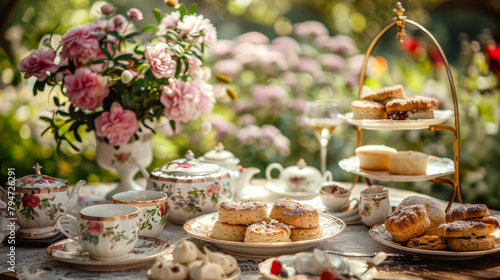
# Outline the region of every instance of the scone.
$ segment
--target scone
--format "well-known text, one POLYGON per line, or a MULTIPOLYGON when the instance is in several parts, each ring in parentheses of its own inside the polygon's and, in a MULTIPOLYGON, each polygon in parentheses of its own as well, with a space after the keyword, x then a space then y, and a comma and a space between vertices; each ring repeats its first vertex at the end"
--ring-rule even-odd
POLYGON ((481 222, 471 221, 458 220, 453 222, 440 225, 440 228, 444 229, 444 236, 448 238, 449 237, 457 237, 472 238, 476 238, 484 236, 489 232, 485 224, 481 222))
POLYGON ((361 169, 372 170, 376 170, 380 171, 389 170, 389 162, 388 158, 390 154, 398 153, 396 149, 382 145, 365 145, 356 148, 355 153, 359 160, 361 169))
POLYGON ((248 226, 246 230, 245 235, 244 242, 253 243, 263 243, 286 242, 290 242, 291 230, 289 226, 283 223, 275 221, 267 222, 263 221, 263 222, 256 223, 248 226))
POLYGON ((299 228, 316 228, 320 226, 319 221, 319 215, 318 210, 311 206, 303 204, 301 204, 294 200, 287 198, 281 198, 274 204, 269 216, 273 219, 283 222, 291 226, 299 228))
POLYGON ((427 175, 427 167, 429 159, 429 155, 420 152, 412 151, 399 151, 395 154, 391 154, 388 156, 389 164, 389 171, 391 174, 404 175, 427 175))
POLYGON ((263 202, 252 202, 248 201, 244 202, 238 201, 222 202, 219 207, 218 216, 218 220, 224 223, 234 225, 247 225, 260 222, 261 221, 267 220, 267 205, 263 202))
POLYGON ((424 236, 414 238, 410 240, 407 244, 408 247, 413 248, 428 250, 445 250, 447 247, 446 239, 443 237, 432 235, 433 236, 428 235, 424 235, 424 236))
POLYGON ((373 92, 362 97, 361 100, 370 101, 376 102, 381 104, 386 105, 386 103, 394 99, 403 99, 407 98, 405 91, 402 85, 393 85, 395 86, 386 87, 379 90, 373 92))
POLYGON ((482 237, 478 238, 446 238, 448 245, 452 250, 457 251, 479 251, 492 249, 495 243, 495 239, 490 237, 482 237))
POLYGON ((386 110, 389 119, 397 120, 416 119, 430 119, 434 118, 434 110, 439 108, 439 101, 434 97, 414 96, 404 99, 396 99, 389 101, 386 105, 386 110))
POLYGON ((420 205, 405 206, 401 206, 396 210, 386 219, 385 224, 386 230, 390 232, 394 241, 397 242, 405 242, 413 238, 420 236, 430 228, 431 223, 427 215, 426 210, 424 206, 419 204, 420 205))
POLYGON ((291 227, 291 241, 297 241, 314 239, 319 238, 323 236, 323 231, 322 227, 312 228, 301 228, 291 227))
POLYGON ((482 204, 462 204, 461 206, 447 212, 446 215, 446 222, 452 222, 457 220, 461 220, 481 217, 490 216, 489 211, 486 205, 482 204))
POLYGON ((244 241, 245 236, 245 232, 247 227, 246 225, 233 225, 216 221, 210 233, 210 237, 216 239, 235 241, 244 241))
POLYGON ((431 223, 431 227, 423 234, 427 235, 433 235, 444 236, 444 234, 441 234, 439 228, 440 225, 446 223, 445 216, 445 212, 441 205, 437 201, 433 199, 420 196, 408 196, 400 202, 396 209, 402 206, 408 206, 421 204, 421 205, 425 206, 427 215, 429 218, 431 223))
POLYGON ((490 216, 486 216, 486 217, 475 218, 464 220, 465 221, 472 221, 481 222, 485 224, 488 230, 487 235, 488 235, 494 232, 499 228, 499 224, 498 220, 494 217, 490 216))
POLYGON ((353 119, 387 119, 387 114, 385 110, 385 106, 379 103, 368 101, 357 101, 352 101, 351 105, 353 112, 353 119))

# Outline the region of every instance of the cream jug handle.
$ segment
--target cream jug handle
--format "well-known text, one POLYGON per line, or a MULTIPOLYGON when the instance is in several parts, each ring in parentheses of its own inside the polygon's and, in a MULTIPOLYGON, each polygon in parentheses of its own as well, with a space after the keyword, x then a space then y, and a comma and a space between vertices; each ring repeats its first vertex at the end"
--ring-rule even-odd
POLYGON ((76 237, 77 236, 72 236, 62 227, 61 222, 63 219, 67 219, 72 220, 78 225, 78 221, 76 218, 69 214, 66 214, 59 217, 56 222, 56 226, 60 231, 62 234, 74 241, 80 244, 81 244, 81 241, 74 237, 76 237))
POLYGON ((283 166, 281 164, 277 163, 271 163, 266 169, 266 179, 269 181, 273 180, 273 177, 271 175, 271 171, 274 169, 278 169, 280 173, 280 175, 283 171, 283 166))

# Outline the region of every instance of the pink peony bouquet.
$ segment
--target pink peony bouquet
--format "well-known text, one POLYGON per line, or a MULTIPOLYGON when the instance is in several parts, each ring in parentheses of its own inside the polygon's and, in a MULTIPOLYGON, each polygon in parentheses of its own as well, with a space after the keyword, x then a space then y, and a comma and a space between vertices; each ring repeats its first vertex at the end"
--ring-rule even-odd
POLYGON ((152 10, 158 24, 145 26, 140 32, 135 29, 134 22, 144 18, 141 11, 135 8, 130 9, 126 15, 115 14, 115 7, 107 5, 101 7, 102 17, 89 24, 70 28, 62 37, 58 45, 52 45, 53 39, 42 42, 43 47, 33 51, 18 64, 18 69, 23 72, 25 78, 35 77, 33 92, 35 96, 47 86, 61 89, 50 93, 57 108, 50 117, 40 117, 50 125, 44 132, 52 131, 59 148, 64 141, 77 151, 74 141, 83 142, 80 134, 84 131, 95 131, 97 136, 116 147, 138 138, 138 134, 144 127, 153 130, 148 124, 164 117, 173 125, 180 122, 186 123, 212 111, 215 101, 213 85, 207 82, 211 76, 211 69, 203 65, 204 50, 216 43, 217 37, 216 31, 210 20, 196 14, 196 3, 187 8, 177 4, 169 14, 157 9, 152 10))

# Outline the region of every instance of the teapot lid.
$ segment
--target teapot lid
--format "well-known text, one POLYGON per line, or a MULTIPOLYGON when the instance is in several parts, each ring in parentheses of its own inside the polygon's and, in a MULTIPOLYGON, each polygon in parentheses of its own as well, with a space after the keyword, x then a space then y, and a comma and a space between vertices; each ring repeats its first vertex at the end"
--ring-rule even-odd
POLYGON ((204 158, 207 160, 214 161, 223 161, 235 158, 234 154, 224 149, 224 145, 220 142, 219 142, 216 147, 212 150, 204 154, 204 158))
POLYGON ((37 163, 32 167, 35 170, 35 174, 25 176, 16 180, 15 183, 15 188, 55 188, 66 186, 68 185, 68 182, 65 180, 51 177, 46 175, 42 175, 41 172, 42 166, 37 163))
POLYGON ((217 165, 217 164, 201 161, 195 158, 194 157, 194 153, 190 150, 188 150, 185 155, 185 158, 175 160, 165 164, 158 169, 152 172, 155 173, 161 173, 159 174, 155 174, 156 176, 160 175, 175 176, 173 177, 182 176, 204 176, 216 173, 221 170, 221 166, 217 165))
POLYGON ((286 168, 284 173, 287 174, 282 176, 291 177, 298 177, 317 178, 321 177, 321 173, 315 168, 311 166, 307 166, 307 164, 304 159, 301 159, 296 163, 297 164, 286 168))

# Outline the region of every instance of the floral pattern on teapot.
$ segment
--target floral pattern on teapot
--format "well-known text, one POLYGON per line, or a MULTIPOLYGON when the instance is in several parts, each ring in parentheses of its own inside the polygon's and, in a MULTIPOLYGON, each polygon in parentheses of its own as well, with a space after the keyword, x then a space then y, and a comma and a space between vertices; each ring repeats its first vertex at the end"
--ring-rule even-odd
POLYGON ((19 214, 24 218, 28 220, 34 220, 42 214, 49 217, 50 220, 55 220, 57 213, 66 213, 66 206, 61 202, 54 202, 56 198, 56 194, 50 197, 41 198, 35 194, 31 193, 17 194, 14 201, 16 206, 19 210, 19 214))

